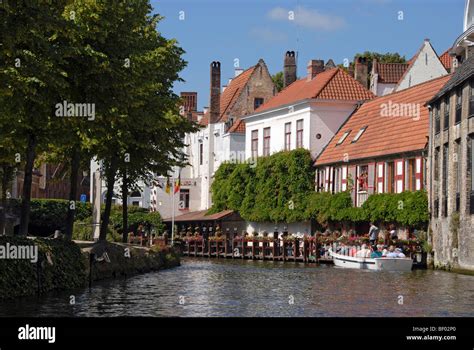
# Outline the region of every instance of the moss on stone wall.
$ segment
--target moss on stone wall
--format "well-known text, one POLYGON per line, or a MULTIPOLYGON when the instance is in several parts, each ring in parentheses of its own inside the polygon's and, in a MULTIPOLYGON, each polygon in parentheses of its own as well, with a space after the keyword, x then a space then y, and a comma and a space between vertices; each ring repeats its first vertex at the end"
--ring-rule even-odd
POLYGON ((51 291, 72 289, 86 286, 89 279, 90 253, 95 254, 92 263, 92 281, 138 274, 176 266, 180 264, 179 256, 175 251, 168 248, 153 250, 145 248, 105 242, 98 243, 82 248, 74 242, 61 239, 46 239, 42 238, 30 239, 22 237, 0 236, 0 246, 6 247, 10 246, 36 246, 38 250, 38 262, 25 259, 0 259, 0 299, 7 299, 31 295, 38 293, 42 294, 51 291))

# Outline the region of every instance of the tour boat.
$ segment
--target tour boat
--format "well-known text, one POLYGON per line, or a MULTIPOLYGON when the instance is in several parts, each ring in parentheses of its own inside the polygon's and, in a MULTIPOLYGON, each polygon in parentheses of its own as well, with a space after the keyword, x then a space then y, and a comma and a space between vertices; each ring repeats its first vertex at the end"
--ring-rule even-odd
POLYGON ((333 259, 334 264, 338 267, 358 269, 365 269, 379 271, 400 271, 402 272, 411 271, 413 262, 412 258, 388 258, 384 257, 380 258, 365 258, 342 255, 342 254, 335 253, 329 248, 329 252, 333 259))

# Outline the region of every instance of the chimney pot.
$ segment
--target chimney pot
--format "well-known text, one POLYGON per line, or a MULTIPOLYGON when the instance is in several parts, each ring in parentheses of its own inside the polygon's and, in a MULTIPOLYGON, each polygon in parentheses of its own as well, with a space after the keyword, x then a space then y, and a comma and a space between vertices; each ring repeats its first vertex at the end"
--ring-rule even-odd
POLYGON ((355 60, 354 74, 354 78, 366 88, 368 88, 368 63, 366 58, 362 57, 356 57, 355 60))
POLYGON ((220 114, 220 105, 221 83, 221 71, 220 67, 221 65, 219 61, 212 61, 210 69, 210 111, 209 109, 210 114, 209 123, 215 123, 218 121, 220 114))
POLYGON ((313 79, 316 75, 324 71, 324 60, 311 60, 308 62, 307 69, 307 81, 309 81, 313 79))
POLYGON ((296 81, 297 75, 297 69, 295 53, 294 51, 287 51, 285 55, 284 62, 284 68, 283 72, 284 78, 284 86, 282 87, 286 87, 296 81))

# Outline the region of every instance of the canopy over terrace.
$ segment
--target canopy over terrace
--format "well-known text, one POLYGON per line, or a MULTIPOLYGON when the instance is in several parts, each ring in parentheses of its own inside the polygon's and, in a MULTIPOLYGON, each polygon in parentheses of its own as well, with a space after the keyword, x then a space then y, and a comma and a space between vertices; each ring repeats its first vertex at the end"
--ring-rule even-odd
MULTIPOLYGON (((246 230, 246 222, 240 217, 239 213, 232 210, 225 210, 217 213, 206 215, 209 210, 204 210, 200 211, 190 212, 174 217, 175 224, 178 233, 183 232, 188 232, 191 227, 191 232, 195 232, 195 228, 199 227, 201 233, 205 236, 214 235, 218 226, 223 234, 236 235, 241 233, 241 231, 246 230)), ((170 232, 171 230, 171 226, 172 218, 167 218, 162 221, 167 227, 170 232)))

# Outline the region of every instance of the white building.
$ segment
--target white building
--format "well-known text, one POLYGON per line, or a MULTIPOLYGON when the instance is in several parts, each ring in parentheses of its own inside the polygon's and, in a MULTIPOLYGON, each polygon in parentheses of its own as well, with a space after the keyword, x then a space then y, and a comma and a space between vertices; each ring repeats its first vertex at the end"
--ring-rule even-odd
POLYGON ((372 64, 372 69, 370 79, 370 89, 376 96, 384 96, 393 92, 397 92, 448 74, 448 70, 451 65, 445 59, 445 52, 442 56, 444 61, 439 57, 430 43, 429 38, 425 40, 415 56, 406 63, 381 63, 374 60, 372 64))
MULTIPOLYGON (((261 105, 275 95, 275 88, 271 77, 264 61, 260 59, 257 64, 246 70, 236 68, 234 77, 230 79, 227 85, 221 88, 221 71, 219 62, 212 62, 210 69, 211 80, 210 89, 210 108, 205 110, 204 115, 196 121, 202 126, 201 130, 195 133, 186 135, 185 143, 189 146, 185 151, 188 156, 189 166, 175 172, 174 177, 178 177, 180 172, 181 187, 174 200, 175 215, 208 209, 213 205, 210 190, 215 172, 223 161, 245 161, 245 125, 240 118, 251 113, 261 105)), ((169 218, 172 214, 172 196, 165 191, 166 178, 160 178, 160 186, 153 187, 151 197, 151 208, 160 212, 163 218, 169 218)))
MULTIPOLYGON (((308 72, 307 76, 294 82, 248 117, 244 118, 246 125, 246 157, 254 159, 261 156, 267 156, 276 152, 304 148, 310 150, 314 159, 318 156, 341 126, 363 101, 373 98, 373 94, 341 68, 332 68, 326 69, 322 60, 311 60, 308 65, 308 72)), ((288 224, 257 223, 249 222, 247 228, 248 232, 273 232, 276 225, 279 231, 286 228, 290 233, 311 233, 311 222, 288 224)))

